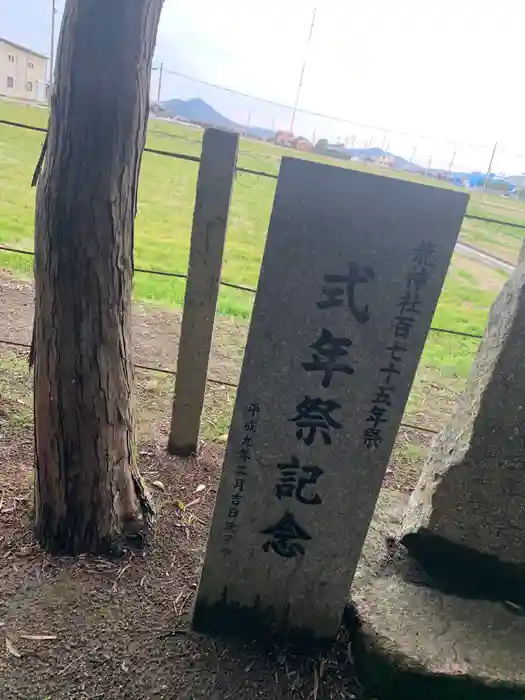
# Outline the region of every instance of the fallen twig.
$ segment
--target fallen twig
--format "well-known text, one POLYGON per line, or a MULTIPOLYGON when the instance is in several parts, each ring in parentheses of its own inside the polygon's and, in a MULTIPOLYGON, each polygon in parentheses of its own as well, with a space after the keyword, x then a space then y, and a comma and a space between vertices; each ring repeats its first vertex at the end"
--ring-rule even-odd
POLYGON ((184 608, 185 605, 188 600, 191 596, 193 592, 194 591, 190 591, 185 597, 182 601, 179 612, 176 608, 176 613, 178 616, 182 615, 184 608))
MULTIPOLYGON (((57 675, 62 675, 72 666, 82 659, 86 654, 84 653, 77 657, 63 668, 64 669, 59 670, 57 675)), ((89 650, 89 653, 93 653, 97 651, 101 645, 97 646, 91 650, 89 650)))
POLYGON ((116 591, 117 587, 118 580, 121 578, 124 573, 131 565, 131 561, 125 565, 125 566, 120 569, 116 576, 113 586, 113 591, 116 591))

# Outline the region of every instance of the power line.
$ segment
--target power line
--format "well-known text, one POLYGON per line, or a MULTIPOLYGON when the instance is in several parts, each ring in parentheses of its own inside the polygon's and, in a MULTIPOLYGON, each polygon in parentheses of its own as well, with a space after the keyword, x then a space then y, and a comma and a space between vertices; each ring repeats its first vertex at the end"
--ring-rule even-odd
MULTIPOLYGON (((412 138, 438 142, 454 146, 458 144, 471 147, 487 149, 491 147, 486 144, 473 143, 448 139, 402 131, 395 129, 358 122, 343 118, 314 111, 303 109, 297 110, 311 116, 371 130, 392 133, 412 138)), ((178 77, 193 82, 246 98, 284 109, 289 110, 293 110, 293 105, 282 103, 255 95, 250 94, 228 87, 195 77, 170 69, 164 67, 164 73, 178 77)))

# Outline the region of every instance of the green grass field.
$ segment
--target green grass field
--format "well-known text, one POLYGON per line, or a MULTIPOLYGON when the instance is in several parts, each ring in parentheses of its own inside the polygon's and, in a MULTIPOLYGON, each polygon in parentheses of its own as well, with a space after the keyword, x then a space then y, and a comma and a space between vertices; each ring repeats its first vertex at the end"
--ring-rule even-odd
MULTIPOLYGON (((197 174, 197 163, 145 153, 142 166, 135 244, 136 267, 183 273, 187 271, 190 234, 197 174)), ((462 389, 478 345, 475 339, 431 332, 422 357, 404 418, 406 422, 436 430, 440 429, 453 409, 458 394, 462 389)), ((238 172, 232 198, 222 280, 252 287, 256 285, 277 180, 238 172)), ((33 244, 34 192, 29 185, 43 142, 43 134, 0 124, 0 243, 32 250, 33 244)), ((508 274, 455 252, 433 322, 433 326, 478 334, 482 333, 490 306, 508 274)), ((461 234, 463 240, 511 262, 516 260, 522 240, 521 231, 466 218, 461 234)), ((419 431, 400 430, 392 458, 397 488, 409 488, 414 485, 429 444, 429 436, 419 431)), ((137 375, 137 390, 144 408, 139 410, 139 431, 150 432, 151 414, 168 416, 173 384, 171 376, 137 375)), ((150 123, 147 147, 200 156, 202 130, 156 120, 150 123)), ((297 153, 268 144, 241 139, 238 165, 277 175, 281 156, 306 157, 344 167, 356 167, 351 163, 297 153)), ((183 306, 184 280, 135 273, 134 294, 136 299, 163 306, 183 306)), ((214 439, 228 431, 234 395, 230 388, 209 384, 202 426, 202 436, 214 439)), ((525 223, 525 207, 488 194, 485 201, 476 193, 471 199, 469 210, 474 215, 525 223)), ((233 317, 243 326, 250 315, 254 295, 221 287, 218 313, 233 317)), ((24 386, 23 400, 29 406, 31 402, 30 383, 22 384, 8 362, 18 363, 18 374, 26 373, 26 359, 2 350, 0 368, 8 379, 15 409, 24 386)), ((47 120, 47 110, 0 101, 0 118, 45 127, 47 120)), ((0 266, 27 278, 32 274, 32 257, 0 252, 0 266)), ((231 323, 233 342, 240 358, 244 334, 231 323)), ((359 169, 404 178, 402 173, 360 164, 359 169)), ((409 179, 435 185, 437 181, 414 175, 409 179)), ((8 386, 0 387, 5 394, 8 386)))
MULTIPOLYGON (((135 258, 137 267, 185 273, 187 269, 190 233, 197 172, 197 163, 146 153, 143 159, 140 185, 135 258)), ((233 193, 222 280, 252 287, 256 286, 276 180, 238 172, 233 193)), ((28 249, 33 247, 34 191, 29 185, 43 139, 42 134, 0 124, 0 243, 11 244, 28 249)), ((456 253, 434 318, 434 325, 474 333, 482 333, 488 309, 505 277, 505 273, 489 269, 456 253)), ((434 334, 425 351, 425 364, 428 368, 464 376, 470 364, 475 342, 465 339, 434 334)), ((521 231, 467 219, 462 232, 463 239, 511 261, 515 261, 521 242, 521 231)), ((151 121, 147 145, 152 148, 195 155, 200 154, 202 130, 160 121, 151 121)), ((346 167, 355 167, 352 163, 329 160, 323 157, 299 154, 267 144, 242 139, 240 146, 239 165, 276 174, 282 154, 308 157, 346 167)), ((135 277, 134 293, 136 298, 166 305, 182 305, 185 281, 138 273, 135 277)), ((525 208, 487 194, 486 202, 474 194, 469 209, 472 214, 514 221, 525 222, 525 208)), ((219 301, 219 313, 245 319, 250 318, 252 295, 222 287, 219 301)), ((2 101, 0 105, 0 118, 41 126, 46 126, 47 110, 2 101)), ((0 266, 27 275, 31 273, 32 258, 0 252, 0 266)), ((405 174, 359 164, 361 169, 399 177, 405 174)), ((414 174, 410 179, 433 184, 438 182, 414 174)))

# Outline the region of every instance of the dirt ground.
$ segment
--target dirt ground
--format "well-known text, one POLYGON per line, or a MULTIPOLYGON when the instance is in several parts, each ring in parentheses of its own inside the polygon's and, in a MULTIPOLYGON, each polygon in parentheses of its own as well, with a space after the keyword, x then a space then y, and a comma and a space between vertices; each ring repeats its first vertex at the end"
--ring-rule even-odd
MULTIPOLYGON (((176 363, 180 325, 180 313, 171 309, 165 311, 154 306, 135 303, 133 307, 133 328, 134 362, 148 366, 174 369, 176 363)), ((32 283, 13 276, 7 272, 0 270, 0 339, 23 343, 30 343, 33 313, 33 287, 32 283)), ((238 381, 240 369, 240 362, 247 332, 247 326, 229 319, 217 317, 215 327, 213 350, 210 361, 209 376, 215 379, 233 383, 238 381)))
POLYGON ((4 647, 0 655, 0 698, 7 700, 167 699, 234 698, 358 698, 362 693, 352 671, 350 647, 344 635, 329 656, 322 658, 295 658, 282 650, 264 651, 247 646, 201 637, 189 631, 188 614, 197 585, 219 472, 221 455, 219 447, 205 447, 199 457, 185 462, 166 455, 162 445, 142 442, 139 446, 141 471, 148 481, 161 481, 165 490, 154 489, 159 515, 153 543, 144 553, 129 553, 117 561, 88 556, 72 559, 51 557, 41 552, 33 539, 30 521, 32 498, 31 478, 32 438, 30 427, 10 429, 7 417, 12 407, 3 400, 0 404, 0 419, 4 436, 0 450, 2 469, 0 477, 0 633, 4 647))
MULTIPOLYGON (((37 546, 31 529, 33 440, 31 420, 31 380, 26 363, 27 351, 0 344, 0 697, 5 700, 181 699, 305 698, 322 700, 362 698, 364 693, 353 673, 351 646, 344 629, 332 651, 316 657, 297 657, 282 649, 268 649, 198 636, 189 629, 189 613, 197 586, 222 460, 223 445, 203 441, 198 457, 185 461, 170 456, 165 452, 174 377, 137 372, 139 424, 138 451, 141 471, 154 493, 159 515, 152 544, 143 552, 129 552, 118 561, 89 556, 74 559, 50 557, 37 546)), ((134 361, 140 365, 174 368, 176 359, 179 319, 176 313, 136 305, 134 312, 134 361)), ((29 343, 33 296, 31 285, 2 272, 0 276, 0 338, 14 342, 29 343)), ((233 383, 237 382, 246 328, 219 319, 209 375, 233 383)), ((208 408, 218 422, 208 418, 208 430, 224 430, 220 420, 227 424, 233 389, 215 384, 208 408), (212 410, 214 406, 226 403, 228 408, 212 410)))
MULTIPOLYGON (((208 377, 217 381, 208 384, 202 429, 203 438, 198 457, 182 461, 166 454, 174 381, 173 375, 136 369, 139 465, 154 494, 159 514, 153 542, 143 553, 130 552, 118 561, 87 556, 74 559, 50 557, 39 550, 31 529, 33 444, 32 425, 32 381, 27 365, 27 350, 0 342, 0 639, 0 698, 8 700, 181 699, 304 698, 310 700, 360 699, 366 696, 353 671, 351 643, 344 628, 331 652, 313 658, 297 657, 282 649, 265 649, 198 636, 189 629, 190 610, 198 582, 232 408, 239 374, 248 326, 218 317, 208 377)), ((135 365, 171 369, 176 367, 180 313, 135 303, 133 315, 133 349, 135 365)), ((33 307, 32 284, 0 270, 0 339, 16 343, 30 343, 33 307)), ((408 492, 414 484, 432 436, 401 429, 384 487, 408 492)))

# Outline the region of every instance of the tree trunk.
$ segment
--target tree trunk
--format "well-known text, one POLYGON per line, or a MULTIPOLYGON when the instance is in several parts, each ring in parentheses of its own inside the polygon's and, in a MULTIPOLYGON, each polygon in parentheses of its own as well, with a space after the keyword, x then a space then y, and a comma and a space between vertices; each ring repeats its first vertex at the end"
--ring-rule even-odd
POLYGON ((147 127, 150 74, 157 30, 163 0, 67 0, 58 47, 55 85, 52 96, 46 159, 38 184, 35 231, 35 283, 36 291, 34 337, 35 453, 35 499, 36 533, 42 545, 53 552, 118 552, 125 537, 142 538, 154 516, 153 504, 137 469, 134 438, 133 379, 131 356, 131 292, 133 269, 133 236, 140 165, 147 127))

